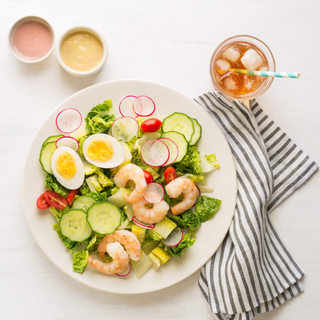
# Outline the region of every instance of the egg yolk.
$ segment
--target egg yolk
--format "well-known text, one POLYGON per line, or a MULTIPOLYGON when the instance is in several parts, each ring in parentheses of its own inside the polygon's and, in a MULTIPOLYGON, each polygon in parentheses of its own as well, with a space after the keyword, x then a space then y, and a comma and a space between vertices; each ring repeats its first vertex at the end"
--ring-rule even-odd
POLYGON ((55 165, 57 171, 60 176, 67 180, 70 180, 75 174, 77 170, 76 164, 75 160, 73 156, 67 152, 64 152, 57 157, 55 165))
POLYGON ((113 156, 114 151, 113 148, 112 144, 109 140, 96 139, 91 142, 88 147, 87 151, 87 155, 91 160, 99 162, 104 162, 110 160, 113 156))

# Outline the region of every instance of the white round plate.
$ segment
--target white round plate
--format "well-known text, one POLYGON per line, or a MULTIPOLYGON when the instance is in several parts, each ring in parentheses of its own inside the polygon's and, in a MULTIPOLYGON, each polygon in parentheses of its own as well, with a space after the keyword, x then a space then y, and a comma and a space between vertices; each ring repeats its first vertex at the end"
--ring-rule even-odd
POLYGON ((101 83, 87 88, 75 94, 63 102, 53 111, 42 125, 33 141, 27 157, 23 178, 23 201, 26 217, 31 230, 38 244, 50 260, 60 269, 75 280, 94 288, 104 291, 122 294, 135 294, 156 291, 173 285, 186 278, 196 271, 210 259, 220 245, 228 230, 234 213, 237 189, 236 172, 232 154, 225 138, 219 128, 209 115, 196 102, 182 94, 168 87, 155 83, 137 80, 120 80, 101 83), (36 208, 36 198, 45 191, 43 184, 45 174, 39 163, 39 154, 42 142, 49 136, 60 134, 55 125, 55 117, 62 110, 66 108, 76 108, 81 112, 84 118, 90 109, 108 99, 112 99, 116 113, 120 102, 126 95, 147 95, 155 101, 157 109, 155 115, 166 117, 176 111, 185 113, 197 119, 202 127, 202 137, 198 145, 201 153, 215 153, 220 163, 221 168, 212 172, 207 175, 208 184, 214 188, 214 192, 205 194, 222 200, 222 205, 214 217, 199 227, 196 233, 197 237, 195 244, 186 251, 181 259, 177 258, 172 258, 157 271, 152 268, 139 280, 133 271, 128 277, 122 278, 115 276, 105 275, 88 266, 83 274, 72 272, 72 256, 61 242, 52 226, 56 222, 49 210, 40 210, 36 208))

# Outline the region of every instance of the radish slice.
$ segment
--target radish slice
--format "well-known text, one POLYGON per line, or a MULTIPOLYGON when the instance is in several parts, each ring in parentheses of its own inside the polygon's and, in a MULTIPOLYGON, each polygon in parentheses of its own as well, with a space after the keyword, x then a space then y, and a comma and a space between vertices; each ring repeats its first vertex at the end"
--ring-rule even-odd
POLYGON ((125 277, 129 275, 131 271, 131 263, 130 262, 127 268, 125 268, 127 269, 122 272, 126 272, 121 274, 116 273, 114 274, 120 277, 125 277), (128 270, 127 272, 126 271, 127 270, 128 270))
POLYGON ((82 122, 82 116, 80 112, 76 109, 72 108, 62 110, 57 116, 56 119, 56 125, 59 130, 64 133, 68 134, 73 132, 79 128, 82 122))
POLYGON ((135 118, 139 116, 134 112, 133 108, 133 104, 137 97, 132 95, 128 95, 120 102, 119 107, 119 111, 122 116, 129 116, 135 118))
POLYGON ((56 146, 56 148, 63 147, 68 147, 72 149, 76 152, 79 150, 79 145, 78 141, 74 138, 72 137, 66 136, 58 139, 55 144, 56 146))
POLYGON ((150 98, 150 97, 142 95, 137 97, 133 104, 133 109, 134 111, 138 116, 145 117, 149 116, 153 114, 156 108, 154 101, 150 98))
POLYGON ((178 156, 179 152, 179 150, 177 144, 172 140, 168 138, 161 138, 157 139, 159 140, 165 144, 166 144, 169 150, 170 155, 168 161, 163 165, 167 165, 166 166, 171 164, 174 163, 178 156))
POLYGON ((141 156, 144 162, 149 165, 153 167, 158 167, 164 165, 168 160, 170 156, 169 148, 168 148, 166 144, 159 140, 149 140, 142 146, 141 151, 141 156))
POLYGON ((137 135, 139 128, 138 122, 133 118, 128 116, 127 116, 116 119, 112 125, 110 131, 111 134, 115 139, 120 140, 125 142, 130 141, 133 137, 137 135))
POLYGON ((150 229, 154 229, 155 227, 155 226, 151 224, 147 224, 139 221, 134 217, 133 216, 132 220, 134 223, 143 228, 150 229))
POLYGON ((163 186, 159 183, 155 182, 150 182, 147 186, 143 198, 144 196, 144 200, 149 203, 155 203, 160 202, 163 198, 165 193, 164 190, 163 186))
POLYGON ((183 233, 181 229, 177 228, 175 228, 169 235, 166 239, 162 239, 162 241, 165 245, 169 247, 173 247, 179 245, 183 238, 183 233))

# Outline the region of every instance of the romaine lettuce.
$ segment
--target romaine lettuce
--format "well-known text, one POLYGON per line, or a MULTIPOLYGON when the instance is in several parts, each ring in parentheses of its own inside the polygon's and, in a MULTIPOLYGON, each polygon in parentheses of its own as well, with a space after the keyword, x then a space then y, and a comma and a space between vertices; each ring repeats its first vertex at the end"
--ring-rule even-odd
POLYGON ((214 154, 209 154, 211 155, 200 155, 201 165, 202 172, 209 172, 219 168, 220 166, 220 165, 214 154))
POLYGON ((45 179, 44 184, 45 189, 54 191, 64 197, 67 197, 68 193, 68 190, 61 185, 56 179, 55 177, 49 174, 47 174, 45 179))
POLYGON ((210 219, 218 210, 221 204, 221 200, 220 200, 206 196, 198 196, 197 199, 196 203, 195 210, 199 217, 201 222, 204 222, 210 219))
POLYGON ((73 270, 74 272, 83 273, 88 263, 89 257, 89 252, 87 251, 79 251, 73 254, 73 270))
POLYGON ((80 188, 80 191, 81 195, 86 195, 91 192, 86 182, 85 180, 80 188))
POLYGON ((186 226, 192 230, 193 230, 200 226, 201 224, 200 218, 199 218, 198 214, 190 209, 181 214, 181 216, 186 226))
POLYGON ((180 172, 184 174, 186 173, 190 173, 194 175, 198 175, 202 172, 201 165, 198 148, 197 145, 192 145, 194 146, 189 146, 188 152, 181 162, 177 163, 175 166, 177 172, 180 172))
POLYGON ((67 249, 73 254, 76 250, 81 244, 81 242, 72 241, 62 235, 59 224, 54 224, 53 227, 56 231, 59 237, 67 249))
POLYGON ((181 258, 186 249, 193 245, 195 241, 195 239, 191 239, 191 238, 193 235, 193 233, 188 233, 184 235, 183 239, 179 244, 179 245, 173 247, 169 247, 160 242, 161 246, 168 252, 173 256, 181 258))
POLYGON ((98 133, 105 132, 110 128, 113 123, 115 119, 114 112, 111 99, 109 99, 100 104, 93 108, 91 110, 87 115, 85 119, 86 125, 86 129, 89 134, 93 134, 98 133))

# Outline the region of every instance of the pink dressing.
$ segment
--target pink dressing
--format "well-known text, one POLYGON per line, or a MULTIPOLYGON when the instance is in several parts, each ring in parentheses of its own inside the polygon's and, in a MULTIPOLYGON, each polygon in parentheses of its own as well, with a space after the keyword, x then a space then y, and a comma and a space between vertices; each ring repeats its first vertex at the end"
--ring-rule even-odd
POLYGON ((31 60, 39 59, 48 53, 51 48, 52 44, 52 35, 49 29, 44 24, 34 21, 30 21, 24 23, 18 27, 14 34, 12 39, 14 48, 17 53, 21 55, 25 58, 29 58, 31 60))

